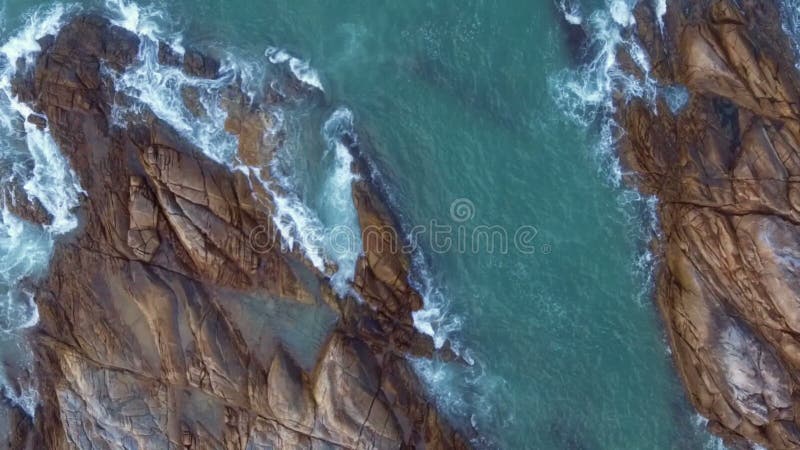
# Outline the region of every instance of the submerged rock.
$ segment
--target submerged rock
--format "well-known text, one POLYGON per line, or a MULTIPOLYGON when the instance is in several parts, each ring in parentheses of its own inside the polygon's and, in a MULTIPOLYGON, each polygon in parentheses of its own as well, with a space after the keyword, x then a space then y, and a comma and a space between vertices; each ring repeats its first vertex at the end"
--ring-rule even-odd
POLYGON ((200 99, 200 94, 197 87, 188 85, 182 87, 180 91, 183 102, 186 107, 193 116, 199 118, 207 115, 207 112, 200 99))
MULTIPOLYGON (((421 307, 421 297, 407 284, 409 261, 365 247, 360 280, 353 288, 369 302, 336 298, 325 274, 319 272, 297 252, 283 252, 280 245, 254 246, 253 237, 257 232, 269 242, 281 242, 271 215, 271 196, 250 174, 232 170, 206 157, 160 119, 146 110, 123 125, 110 125, 115 85, 100 67, 123 71, 137 58, 138 37, 100 17, 91 15, 72 18, 37 58, 30 105, 47 117, 50 131, 87 192, 78 211, 83 224, 73 237, 56 244, 48 276, 38 284, 36 295, 41 320, 31 339, 35 354, 41 403, 32 422, 19 421, 12 410, 2 410, 14 427, 10 441, 30 443, 28 448, 420 448, 437 449, 468 448, 467 442, 435 411, 405 356, 433 353, 414 329, 409 313, 421 307), (318 351, 313 370, 303 369, 266 330, 278 325, 262 318, 254 300, 284 302, 291 307, 333 310, 338 319, 318 351)), ((264 165, 276 144, 263 136, 271 125, 262 108, 234 101, 226 128, 238 135, 241 160, 264 165)), ((355 195, 363 225, 375 223, 390 226, 379 196, 362 184, 355 195)), ((187 52, 182 67, 196 76, 216 77, 219 64, 197 52, 187 52)))
POLYGON ((219 73, 220 65, 219 61, 200 52, 194 49, 188 49, 183 57, 183 71, 189 75, 204 78, 213 79, 218 77, 219 73))
POLYGON ((800 355, 800 279, 797 272, 800 253, 800 204, 797 187, 800 171, 800 75, 795 68, 792 47, 782 30, 777 2, 715 0, 698 2, 670 1, 663 33, 656 33, 655 17, 648 7, 637 8, 638 36, 655 63, 653 74, 662 86, 685 85, 689 99, 678 109, 671 110, 663 100, 651 105, 642 99, 619 105, 616 118, 626 131, 621 151, 623 162, 634 172, 629 179, 645 192, 659 196, 659 219, 663 229, 657 296, 668 331, 674 357, 692 403, 709 421, 709 429, 734 446, 750 441, 775 449, 800 448, 800 355))
POLYGON ((176 53, 174 49, 170 45, 163 41, 159 41, 158 46, 157 59, 160 65, 179 67, 182 63, 182 59, 180 55, 176 53))

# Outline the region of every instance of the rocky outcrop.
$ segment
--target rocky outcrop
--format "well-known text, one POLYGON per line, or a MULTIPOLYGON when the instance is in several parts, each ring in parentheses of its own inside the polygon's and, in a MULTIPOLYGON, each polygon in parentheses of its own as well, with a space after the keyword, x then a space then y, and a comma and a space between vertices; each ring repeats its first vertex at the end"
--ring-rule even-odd
POLYGON ((46 210, 39 200, 34 197, 28 195, 23 186, 18 178, 12 178, 3 184, 2 191, 2 205, 17 217, 32 223, 47 225, 51 224, 53 219, 52 215, 46 210))
MULTIPOLYGON (((129 101, 114 91, 113 78, 100 67, 123 71, 136 60, 138 37, 96 16, 76 16, 45 44, 37 62, 15 81, 19 97, 48 119, 49 129, 86 191, 79 212, 81 226, 75 234, 56 244, 48 276, 36 289, 41 322, 32 337, 42 402, 32 423, 12 409, 2 417, 12 423, 13 440, 33 448, 190 448, 194 449, 319 448, 468 448, 467 444, 424 396, 422 386, 407 361, 407 354, 432 355, 432 343, 412 329, 410 313, 421 306, 421 298, 407 283, 409 264, 400 253, 381 253, 366 244, 355 289, 366 303, 351 296, 340 300, 333 293, 326 276, 315 269, 297 252, 284 252, 280 245, 252 245, 256 233, 262 242, 281 242, 271 218, 272 199, 251 174, 232 170, 205 157, 157 117, 146 111, 129 119, 125 126, 112 125, 110 114, 114 101, 129 101), (316 317, 335 317, 312 330, 304 323, 293 324, 300 334, 315 332, 320 345, 310 347, 311 355, 293 354, 291 337, 280 337, 285 318, 269 318, 263 309, 283 308, 316 317)), ((258 166, 267 162, 279 141, 270 141, 270 122, 263 109, 231 94, 223 100, 230 116, 226 129, 238 136, 241 159, 258 166)), ((386 222, 381 199, 365 185, 358 185, 356 197, 363 225, 386 222)), ((192 75, 214 77, 219 67, 204 55, 188 51, 181 64, 192 75)), ((161 62, 178 65, 176 56, 162 49, 161 62)))
POLYGON ((659 248, 661 256, 657 293, 676 363, 692 402, 709 421, 709 429, 736 446, 749 441, 776 449, 800 449, 800 280, 797 269, 800 253, 800 107, 798 100, 800 80, 789 41, 783 34, 777 1, 684 0, 670 2, 663 36, 656 24, 649 3, 641 2, 637 9, 637 35, 651 55, 654 76, 661 85, 684 85, 691 95, 687 104, 674 115, 661 98, 653 105, 641 99, 619 104, 616 118, 625 131, 620 157, 631 170, 628 181, 660 199, 658 210, 663 233, 659 248))

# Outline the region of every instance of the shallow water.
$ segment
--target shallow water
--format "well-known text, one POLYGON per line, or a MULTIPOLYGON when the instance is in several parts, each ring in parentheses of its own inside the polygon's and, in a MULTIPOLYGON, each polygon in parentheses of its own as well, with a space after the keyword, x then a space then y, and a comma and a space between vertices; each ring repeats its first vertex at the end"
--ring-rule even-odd
MULTIPOLYGON (((419 0, 377 2, 368 0, 312 1, 181 0, 169 2, 95 2, 80 7, 109 11, 122 26, 184 46, 199 46, 227 56, 227 66, 245 72, 246 85, 257 91, 261 74, 283 64, 324 90, 324 103, 296 105, 285 116, 291 146, 280 153, 271 170, 281 176, 284 235, 302 244, 318 266, 326 258, 341 263, 336 285, 343 291, 356 253, 305 240, 303 230, 354 226, 354 212, 349 206, 349 161, 332 139, 353 125, 406 229, 449 230, 450 245, 430 233, 417 233, 416 284, 426 295, 426 311, 417 315, 419 328, 435 334, 439 344, 447 338, 472 366, 420 361, 416 364, 441 407, 462 427, 474 427, 482 437, 477 447, 607 449, 711 448, 719 444, 704 433, 689 408, 669 357, 657 311, 651 299, 651 264, 645 247, 653 232, 652 203, 619 186, 619 173, 607 138, 610 124, 602 118, 610 86, 626 81, 613 71, 613 44, 619 42, 618 28, 631 24, 625 0, 567 2, 570 20, 590 24, 595 43, 587 53, 588 67, 576 63, 559 2, 467 0, 449 5, 419 0), (483 240, 474 238, 476 229, 486 233, 483 240), (522 246, 513 238, 527 232, 522 246)), ((221 118, 212 113, 205 122, 187 121, 174 96, 180 83, 201 83, 147 64, 119 81, 217 160, 236 166, 230 136, 218 133, 221 118)), ((29 1, 11 0, 4 2, 4 42, 25 23, 21 14, 35 6, 29 1)), ((44 263, 58 230, 40 230, 44 263)), ((650 95, 652 86, 630 86, 631 95, 650 95)), ((211 100, 220 86, 207 82, 202 87, 211 100)), ((325 330, 327 318, 310 315, 308 320, 325 330)), ((63 203, 58 211, 69 211, 70 202, 63 203)), ((316 345, 317 335, 303 338, 316 345)), ((33 237, 13 241, 37 242, 33 237)))

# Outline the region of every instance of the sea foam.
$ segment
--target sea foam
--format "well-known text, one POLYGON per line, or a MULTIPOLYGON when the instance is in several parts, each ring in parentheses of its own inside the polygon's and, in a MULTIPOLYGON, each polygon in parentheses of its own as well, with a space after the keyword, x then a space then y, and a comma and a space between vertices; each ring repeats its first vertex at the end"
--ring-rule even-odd
POLYGON ((581 25, 583 22, 583 18, 580 7, 580 3, 572 0, 560 0, 558 6, 564 17, 567 22, 573 25, 581 25))
POLYGON ((309 86, 325 92, 319 75, 315 69, 311 67, 309 62, 294 56, 285 50, 275 47, 268 47, 265 52, 265 55, 272 64, 288 64, 290 71, 296 79, 309 86))
POLYGON ((352 195, 352 185, 359 177, 352 170, 353 156, 345 144, 344 138, 357 140, 352 111, 346 108, 339 108, 333 112, 323 125, 322 134, 327 146, 323 159, 329 169, 323 188, 322 200, 319 206, 320 214, 326 226, 326 242, 327 254, 331 255, 339 267, 332 278, 332 285, 341 296, 350 291, 348 287, 354 278, 356 262, 362 250, 361 233, 357 232, 360 228, 352 195))

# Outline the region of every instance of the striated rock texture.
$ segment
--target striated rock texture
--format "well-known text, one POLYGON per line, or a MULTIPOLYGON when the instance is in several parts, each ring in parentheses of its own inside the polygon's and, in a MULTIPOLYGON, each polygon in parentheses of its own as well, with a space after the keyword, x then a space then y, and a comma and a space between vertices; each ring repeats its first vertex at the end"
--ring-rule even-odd
MULTIPOLYGON (((336 298, 325 275, 313 268, 297 251, 281 252, 279 237, 271 219, 272 199, 250 174, 231 170, 207 158, 151 113, 138 114, 122 126, 112 125, 111 112, 114 101, 127 102, 115 89, 107 70, 123 71, 137 59, 138 37, 97 16, 83 15, 70 20, 54 38, 44 39, 37 63, 15 81, 17 94, 47 119, 47 126, 87 192, 79 211, 82 227, 56 245, 48 277, 39 284, 36 296, 41 318, 32 339, 42 400, 33 421, 13 411, 0 408, 10 425, 7 440, 13 448, 152 449, 468 448, 467 442, 435 411, 405 357, 433 355, 430 339, 415 332, 409 314, 422 306, 420 297, 406 282, 410 265, 403 253, 375 250, 365 241, 365 255, 359 262, 355 289, 366 301, 336 298), (330 317, 310 355, 299 353, 277 330, 311 336, 307 323, 281 323, 262 312, 282 307, 316 317, 330 317)), ((241 93, 226 97, 230 131, 240 137, 241 160, 263 165, 278 143, 264 141, 269 122, 261 109, 242 100, 241 93)), ((362 223, 395 226, 381 201, 365 183, 353 190, 362 223)), ((219 63, 193 50, 182 60, 163 47, 162 63, 178 66, 193 76, 215 77, 219 63)), ((192 92, 183 95, 191 103, 192 92)))
POLYGON ((650 3, 641 1, 636 11, 638 37, 651 56, 654 76, 661 85, 683 85, 691 93, 687 104, 674 115, 661 98, 655 105, 642 100, 620 101, 616 119, 625 132, 620 156, 631 171, 629 180, 645 192, 657 195, 663 236, 660 243, 661 261, 657 294, 676 362, 692 403, 709 421, 709 429, 734 446, 748 447, 747 440, 774 449, 800 449, 800 188, 800 80, 790 42, 782 31, 777 0, 676 0, 670 2, 663 35, 656 24, 650 3))

